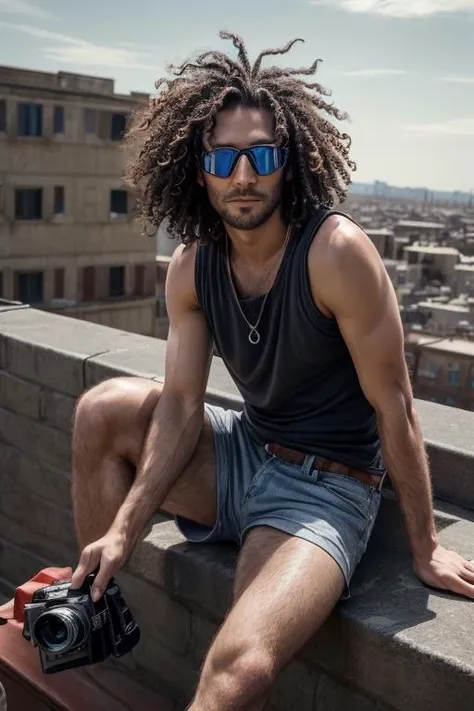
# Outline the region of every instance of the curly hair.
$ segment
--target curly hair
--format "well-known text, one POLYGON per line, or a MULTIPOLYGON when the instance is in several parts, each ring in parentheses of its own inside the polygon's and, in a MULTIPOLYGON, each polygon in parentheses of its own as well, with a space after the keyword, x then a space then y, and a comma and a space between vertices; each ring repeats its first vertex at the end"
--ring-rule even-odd
POLYGON ((332 93, 318 83, 312 83, 296 77, 314 75, 321 60, 317 60, 308 68, 262 68, 262 59, 267 56, 286 54, 299 39, 295 39, 282 48, 262 51, 252 66, 243 41, 238 35, 221 31, 220 38, 231 40, 238 51, 237 60, 217 51, 207 52, 176 67, 169 66, 174 78, 163 78, 154 83, 158 93, 147 105, 136 112, 127 134, 126 144, 133 153, 126 170, 126 178, 136 193, 142 224, 158 228, 165 219, 169 233, 186 244, 199 240, 218 239, 224 232, 222 221, 197 181, 198 167, 196 156, 202 145, 202 135, 213 129, 218 112, 230 106, 239 105, 266 108, 273 112, 275 123, 275 139, 278 145, 287 145, 290 149, 292 178, 283 189, 282 210, 284 220, 300 223, 318 206, 331 207, 337 200, 344 201, 351 180, 350 171, 356 169, 355 163, 349 159, 350 137, 338 129, 322 112, 340 121, 348 119, 348 115, 323 99, 332 93))

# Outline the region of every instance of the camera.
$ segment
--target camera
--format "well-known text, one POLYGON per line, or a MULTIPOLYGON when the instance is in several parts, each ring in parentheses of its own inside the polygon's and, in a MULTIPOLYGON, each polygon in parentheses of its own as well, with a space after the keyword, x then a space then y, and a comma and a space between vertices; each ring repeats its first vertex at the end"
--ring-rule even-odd
POLYGON ((140 637, 140 631, 121 594, 119 586, 112 579, 100 600, 93 602, 91 596, 91 589, 95 574, 89 574, 80 589, 72 589, 69 582, 63 582, 38 589, 34 592, 31 603, 25 604, 25 621, 22 636, 39 648, 41 664, 44 673, 52 673, 103 661, 109 656, 121 657, 137 645, 140 637))

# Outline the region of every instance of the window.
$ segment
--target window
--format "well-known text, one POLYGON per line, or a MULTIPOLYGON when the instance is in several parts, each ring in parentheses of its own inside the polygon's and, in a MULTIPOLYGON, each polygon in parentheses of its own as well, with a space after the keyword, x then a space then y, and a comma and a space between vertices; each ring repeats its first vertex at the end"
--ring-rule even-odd
POLYGON ((56 268, 54 271, 54 294, 53 298, 60 299, 64 298, 65 284, 65 272, 64 268, 56 268))
POLYGON ((448 372, 449 381, 450 385, 456 386, 459 385, 459 371, 452 370, 448 372))
POLYGON ((161 319, 165 319, 168 317, 167 313, 166 302, 166 298, 165 294, 158 294, 156 302, 156 318, 161 319))
POLYGON ((90 109, 84 109, 84 132, 87 134, 95 134, 97 131, 97 111, 90 109))
POLYGON ((448 363, 448 379, 450 385, 455 386, 459 385, 460 368, 459 363, 448 363))
POLYGON ((114 141, 119 141, 123 138, 126 126, 127 118, 125 114, 119 113, 113 113, 111 119, 111 129, 110 138, 114 141))
POLYGON ((82 300, 86 302, 94 301, 95 297, 95 266, 88 266, 83 268, 82 275, 82 300))
POLYGON ((5 132, 6 130, 6 101, 4 100, 0 100, 0 133, 5 132))
POLYGON ((65 209, 64 206, 64 186, 55 186, 54 191, 54 214, 64 214, 65 209))
POLYGON ((43 131, 42 127, 43 119, 43 107, 41 104, 27 103, 18 103, 17 124, 17 131, 19 136, 43 136, 43 131))
POLYGON ((135 265, 135 275, 134 294, 137 296, 143 296, 145 293, 145 265, 135 265))
POLYGON ((111 190, 110 197, 110 213, 115 215, 122 214, 127 214, 128 202, 128 195, 126 190, 116 189, 118 190, 111 190))
POLYGON ((32 304, 35 303, 39 303, 43 301, 43 283, 44 279, 43 272, 18 272, 16 275, 16 293, 15 297, 19 302, 32 304))
POLYGON ((436 364, 432 362, 429 362, 427 366, 426 378, 427 377, 431 379, 435 379, 437 376, 438 372, 438 368, 436 364))
POLYGON ((27 220, 35 220, 42 219, 42 198, 43 190, 40 188, 26 188, 24 189, 17 189, 15 192, 15 215, 16 219, 27 220))
POLYGON ((109 296, 113 297, 116 296, 120 296, 124 295, 125 291, 125 270, 124 266, 116 266, 110 267, 109 276, 109 296))
POLYGON ((60 134, 64 133, 65 129, 65 122, 64 107, 60 106, 55 106, 53 116, 53 126, 54 134, 60 134))

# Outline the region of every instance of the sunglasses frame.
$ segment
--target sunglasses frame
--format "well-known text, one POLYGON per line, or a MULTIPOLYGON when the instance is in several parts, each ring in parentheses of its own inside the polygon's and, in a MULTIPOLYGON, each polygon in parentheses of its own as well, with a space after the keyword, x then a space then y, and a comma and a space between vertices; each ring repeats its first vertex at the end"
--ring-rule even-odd
POLYGON ((239 150, 230 146, 220 146, 220 147, 210 151, 202 151, 198 162, 202 171, 211 176, 226 179, 232 175, 242 155, 246 155, 252 167, 252 168, 259 177, 265 177, 271 175, 286 166, 289 158, 289 148, 285 146, 281 147, 273 144, 258 144, 239 150), (259 173, 255 160, 251 152, 253 149, 265 147, 275 149, 282 152, 283 158, 283 164, 271 172, 263 174, 259 173), (220 150, 229 150, 237 152, 231 164, 231 170, 227 176, 220 176, 210 172, 204 168, 204 157, 216 152, 220 150))

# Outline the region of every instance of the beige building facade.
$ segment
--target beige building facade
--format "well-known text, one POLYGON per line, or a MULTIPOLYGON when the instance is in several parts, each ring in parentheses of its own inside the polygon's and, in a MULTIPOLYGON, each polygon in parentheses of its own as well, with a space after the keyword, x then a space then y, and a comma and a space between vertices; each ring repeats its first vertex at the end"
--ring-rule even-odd
POLYGON ((156 302, 155 293, 155 240, 142 234, 134 218, 134 200, 123 184, 124 155, 121 142, 129 116, 136 106, 148 100, 148 95, 133 93, 126 95, 115 94, 113 80, 60 72, 56 74, 0 67, 0 298, 29 303, 41 308, 138 333, 154 335, 156 302))

